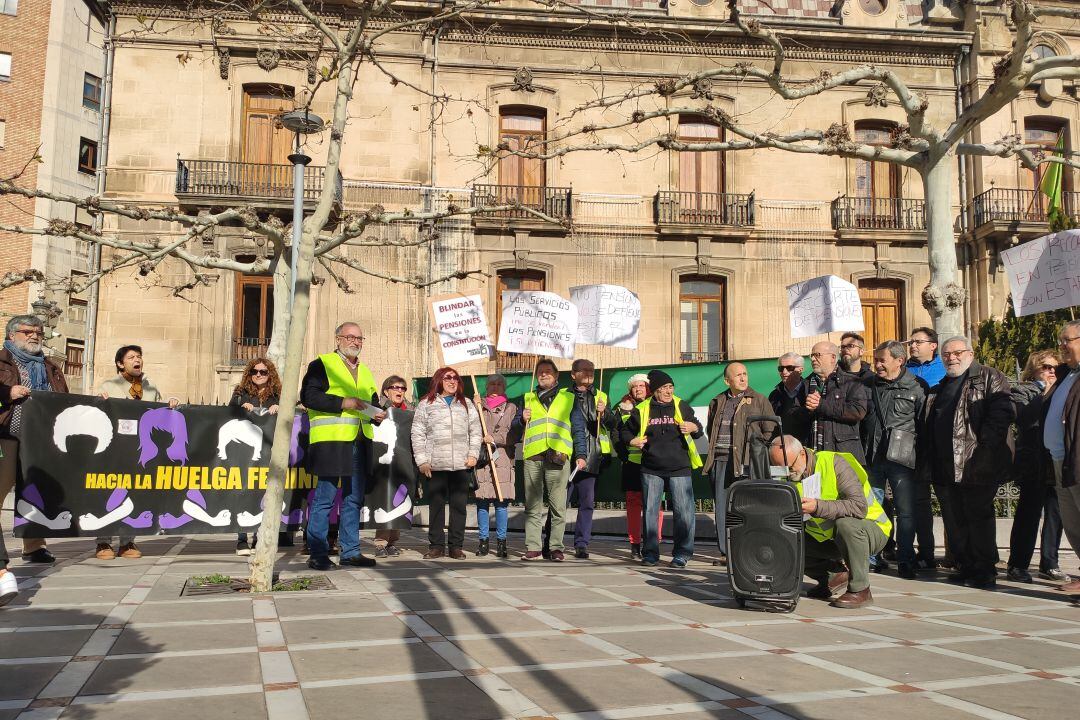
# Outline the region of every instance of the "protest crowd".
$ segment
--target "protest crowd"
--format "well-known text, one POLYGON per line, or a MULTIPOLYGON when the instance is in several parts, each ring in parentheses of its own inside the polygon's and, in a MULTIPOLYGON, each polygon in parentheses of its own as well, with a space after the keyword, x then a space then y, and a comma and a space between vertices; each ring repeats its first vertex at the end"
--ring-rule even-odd
MULTIPOLYGON (((379 529, 370 554, 361 552, 365 494, 375 432, 392 412, 412 411, 411 450, 429 512, 427 560, 465 558, 467 505, 475 502, 478 527, 475 556, 491 555, 490 526, 494 515, 494 556, 534 562, 589 558, 598 477, 607 466, 617 463, 624 493, 630 558, 648 567, 660 563, 664 498, 674 520, 670 566, 682 569, 695 554, 696 499, 713 500, 717 533, 714 565, 729 563, 726 499, 732 486, 748 477, 750 438, 765 438, 770 462, 800 489, 805 523, 805 573, 818 584, 807 594, 846 609, 871 604, 871 573, 891 569, 907 580, 948 567, 950 581, 981 589, 994 589, 998 572, 995 493, 1004 482, 1016 482, 1020 494, 1011 533, 1006 574, 1009 581, 1031 583, 1031 560, 1042 525, 1038 574, 1069 594, 1080 594, 1080 582, 1067 575, 1056 559, 1061 534, 1080 552, 1080 331, 1078 320, 1059 328, 1059 346, 1032 353, 1017 385, 996 369, 977 363, 968 337, 940 338, 927 326, 869 349, 856 331, 813 345, 807 369, 803 355, 790 351, 777 359, 778 382, 767 398, 749 386, 747 367, 738 361, 716 366, 727 388, 713 398, 704 423, 668 373, 659 369, 631 376, 621 398, 598 390, 594 362, 573 358, 566 387, 553 360, 542 358, 534 366, 532 387, 520 398, 508 398, 506 377, 489 375, 482 394, 467 398, 464 376, 452 366, 436 369, 425 394, 410 404, 406 380, 394 374, 379 384, 361 358, 365 334, 356 322, 344 322, 335 329, 334 348, 310 362, 302 380, 299 412, 306 413, 310 431, 303 467, 318 479, 309 503, 304 540, 311 568, 325 572, 338 564, 365 568, 401 554, 398 530, 379 529), (508 506, 524 503, 524 546, 510 548, 508 506), (711 480, 712 498, 695 498, 692 478, 696 470, 711 480), (571 547, 565 532, 569 496, 578 506, 571 547), (935 495, 944 521, 944 538, 935 538, 931 503, 935 495), (783 424, 781 434, 760 416, 777 416, 783 424), (336 525, 330 514, 340 493, 336 525), (706 437, 706 454, 693 441, 706 437), (519 454, 523 479, 514 478, 519 454)), ((68 393, 63 374, 43 353, 42 320, 25 314, 8 321, 0 361, 0 499, 21 482, 20 444, 38 441, 23 432, 23 409, 36 392, 68 393)), ((115 352, 116 374, 99 388, 100 397, 164 403, 176 409, 179 399, 164 395, 144 373, 142 348, 128 344, 115 352)), ((277 413, 282 384, 273 362, 261 357, 248 363, 229 404, 254 415, 277 413)), ((135 535, 97 537, 97 559, 141 557, 135 535)), ((0 605, 11 601, 19 590, 0 534, 0 605)), ((33 564, 54 562, 44 538, 22 540, 22 559, 33 564)), ((248 535, 238 536, 237 553, 251 553, 248 535)), ((281 544, 292 544, 292 533, 282 531, 281 544)))

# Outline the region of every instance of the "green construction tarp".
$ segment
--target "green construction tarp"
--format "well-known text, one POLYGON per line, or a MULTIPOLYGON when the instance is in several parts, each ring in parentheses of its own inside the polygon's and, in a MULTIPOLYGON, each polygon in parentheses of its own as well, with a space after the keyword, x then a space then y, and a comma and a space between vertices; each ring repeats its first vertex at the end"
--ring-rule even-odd
MULTIPOLYGON (((655 369, 663 370, 674 379, 676 394, 696 409, 699 421, 705 426, 707 408, 713 397, 727 389, 722 370, 733 360, 720 363, 696 363, 608 368, 603 369, 603 377, 600 383, 600 370, 595 371, 599 386, 610 396, 613 405, 619 402, 627 390, 627 382, 632 375, 655 369)), ((751 388, 767 396, 779 381, 775 358, 762 359, 736 360, 747 366, 751 388)), ((619 459, 613 458, 597 482, 596 502, 621 502, 626 498, 621 487, 619 459)), ((501 373, 507 378, 507 396, 520 408, 532 378, 530 373, 501 373)), ((695 471, 694 476, 695 498, 700 499, 712 499, 713 493, 710 482, 695 471)), ((519 457, 516 468, 516 498, 519 503, 524 497, 522 463, 519 457)), ((414 380, 414 397, 419 398, 427 393, 430 383, 430 376, 414 380)), ((465 374, 465 394, 471 397, 474 392, 471 377, 465 374)), ((560 386, 571 387, 570 373, 566 371, 560 374, 560 386)), ((703 458, 707 452, 705 438, 698 440, 698 448, 703 458)), ((477 383, 482 393, 486 386, 486 376, 477 376, 477 383)))

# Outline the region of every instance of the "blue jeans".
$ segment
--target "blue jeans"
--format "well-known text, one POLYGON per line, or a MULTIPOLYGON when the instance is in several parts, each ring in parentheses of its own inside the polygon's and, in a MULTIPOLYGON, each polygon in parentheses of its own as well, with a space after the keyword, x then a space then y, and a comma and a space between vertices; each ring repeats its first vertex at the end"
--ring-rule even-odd
POLYGON ((735 478, 729 476, 729 468, 734 469, 727 460, 722 461, 716 460, 711 470, 711 475, 714 491, 714 520, 717 533, 717 548, 720 553, 727 554, 726 543, 726 510, 728 490, 727 484, 735 478))
POLYGON ((934 547, 932 517, 929 504, 921 501, 919 490, 913 469, 887 460, 881 460, 868 469, 868 479, 876 499, 881 503, 885 497, 886 481, 891 485, 896 513, 896 527, 895 531, 897 559, 898 563, 914 564, 916 560, 915 541, 918 536, 920 550, 932 559, 934 547))
POLYGON ((496 540, 505 540, 508 526, 508 509, 509 500, 499 501, 488 499, 476 499, 476 506, 479 540, 487 540, 489 536, 489 529, 490 521, 489 512, 491 504, 495 506, 496 530, 496 540))
MULTIPOLYGON (((689 561, 693 554, 696 517, 692 481, 690 476, 668 478, 669 492, 674 514, 674 546, 672 554, 673 558, 689 561)), ((644 528, 642 554, 644 560, 655 562, 659 560, 660 553, 657 520, 660 502, 664 492, 665 479, 642 471, 642 482, 644 506, 643 524, 644 528)))
POLYGON ((330 511, 340 482, 343 490, 343 498, 339 521, 339 542, 341 549, 340 556, 342 560, 360 555, 359 538, 360 516, 364 501, 366 479, 364 446, 356 442, 353 451, 353 476, 329 477, 319 477, 311 507, 306 532, 306 537, 312 559, 326 559, 329 555, 329 544, 327 538, 330 511))

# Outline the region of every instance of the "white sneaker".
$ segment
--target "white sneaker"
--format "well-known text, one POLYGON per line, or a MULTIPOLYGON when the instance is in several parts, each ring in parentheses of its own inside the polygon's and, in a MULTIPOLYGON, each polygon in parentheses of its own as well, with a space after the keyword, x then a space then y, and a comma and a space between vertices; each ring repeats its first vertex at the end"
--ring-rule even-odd
POLYGON ((0 607, 5 605, 15 598, 18 593, 18 588, 16 578, 12 572, 6 571, 0 578, 0 607))

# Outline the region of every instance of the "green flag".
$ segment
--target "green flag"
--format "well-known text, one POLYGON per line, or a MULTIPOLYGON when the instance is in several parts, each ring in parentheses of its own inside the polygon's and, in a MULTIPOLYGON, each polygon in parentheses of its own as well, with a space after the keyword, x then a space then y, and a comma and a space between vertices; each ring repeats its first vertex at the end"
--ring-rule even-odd
MULTIPOLYGON (((1047 213, 1048 220, 1053 219, 1055 215, 1062 214, 1062 164, 1057 162, 1048 163, 1038 189, 1048 198, 1047 213)), ((1054 156, 1064 158, 1064 133, 1060 133, 1056 146, 1054 156)))

